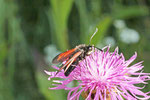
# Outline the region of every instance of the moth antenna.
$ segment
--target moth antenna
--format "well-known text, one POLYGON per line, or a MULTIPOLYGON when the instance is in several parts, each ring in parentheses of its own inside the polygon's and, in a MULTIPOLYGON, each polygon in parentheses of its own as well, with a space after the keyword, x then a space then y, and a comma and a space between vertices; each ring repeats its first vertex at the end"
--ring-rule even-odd
POLYGON ((95 31, 93 34, 90 39, 89 44, 91 44, 91 41, 95 34, 97 33, 98 29, 97 27, 95 31))

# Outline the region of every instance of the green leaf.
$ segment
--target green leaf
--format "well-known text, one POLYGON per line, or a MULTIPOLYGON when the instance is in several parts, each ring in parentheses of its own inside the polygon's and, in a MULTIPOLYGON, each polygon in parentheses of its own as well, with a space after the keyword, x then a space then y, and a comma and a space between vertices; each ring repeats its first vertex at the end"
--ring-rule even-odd
MULTIPOLYGON (((105 16, 100 22, 99 21, 97 25, 96 25, 98 29, 98 31, 94 37, 93 38, 91 42, 92 42, 92 44, 98 45, 96 44, 100 43, 98 42, 102 40, 107 31, 109 27, 112 23, 112 20, 110 16, 105 16)), ((92 34, 93 34, 93 33, 92 32, 92 34)))
POLYGON ((37 79, 40 90, 46 98, 48 100, 66 100, 67 96, 66 92, 64 91, 66 90, 51 90, 47 88, 52 87, 53 87, 52 84, 52 82, 47 80, 49 79, 44 75, 42 73, 38 72, 36 76, 37 76, 37 79))
POLYGON ((67 26, 69 14, 71 10, 73 2, 73 0, 50 0, 52 8, 51 10, 50 8, 49 14, 49 18, 52 17, 52 20, 50 20, 54 22, 52 23, 51 21, 51 25, 53 28, 54 29, 52 33, 53 33, 53 35, 56 39, 54 40, 57 45, 60 48, 58 49, 65 50, 69 47, 68 41, 67 26))
POLYGON ((143 6, 138 7, 140 6, 127 6, 129 7, 122 6, 119 6, 115 7, 115 8, 112 14, 114 18, 119 19, 124 19, 133 18, 139 16, 144 16, 149 14, 148 8, 147 8, 143 6))
POLYGON ((78 11, 79 11, 80 21, 80 28, 81 34, 80 35, 80 39, 82 43, 85 43, 85 41, 87 39, 83 38, 87 36, 89 32, 89 28, 91 24, 91 18, 90 20, 91 16, 92 15, 88 14, 87 10, 87 6, 85 0, 77 0, 75 1, 78 11))

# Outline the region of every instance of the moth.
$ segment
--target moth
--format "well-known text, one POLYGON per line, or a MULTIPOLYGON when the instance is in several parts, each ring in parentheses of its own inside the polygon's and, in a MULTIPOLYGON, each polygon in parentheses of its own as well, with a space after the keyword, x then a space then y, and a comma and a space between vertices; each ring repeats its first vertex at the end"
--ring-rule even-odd
MULTIPOLYGON (((86 56, 89 56, 93 51, 94 53, 95 48, 97 48, 97 49, 102 51, 102 50, 98 48, 93 45, 79 44, 81 45, 79 45, 74 48, 62 53, 58 54, 52 61, 53 64, 56 64, 61 63, 65 61, 65 62, 57 72, 56 75, 63 69, 64 69, 64 72, 65 76, 69 76, 69 75, 75 68, 78 64, 78 63, 84 59, 85 59, 86 56)), ((98 31, 97 27, 96 30, 92 36, 91 36, 89 44, 90 44, 93 37, 96 33, 98 31)))

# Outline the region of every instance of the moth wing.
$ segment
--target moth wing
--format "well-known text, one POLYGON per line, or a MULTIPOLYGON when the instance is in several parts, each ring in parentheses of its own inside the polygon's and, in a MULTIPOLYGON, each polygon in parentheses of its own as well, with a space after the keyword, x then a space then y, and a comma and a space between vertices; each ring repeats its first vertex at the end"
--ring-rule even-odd
POLYGON ((58 72, 60 72, 62 69, 65 68, 65 73, 67 71, 70 66, 80 54, 83 53, 80 51, 74 54, 73 57, 66 62, 57 72, 56 74, 58 74, 58 72), (65 67, 66 67, 66 68, 65 67))
POLYGON ((71 57, 74 52, 75 54, 76 48, 73 49, 69 50, 65 52, 58 54, 52 61, 53 64, 56 64, 64 61, 68 59, 67 58, 71 57))

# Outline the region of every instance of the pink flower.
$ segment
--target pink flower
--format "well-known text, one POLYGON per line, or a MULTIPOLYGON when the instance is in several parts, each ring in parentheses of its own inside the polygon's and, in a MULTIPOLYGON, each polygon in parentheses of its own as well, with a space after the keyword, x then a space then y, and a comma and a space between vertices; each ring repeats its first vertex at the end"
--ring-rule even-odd
MULTIPOLYGON (((145 87, 138 87, 134 85, 139 83, 146 84, 148 83, 144 81, 150 80, 150 76, 149 78, 150 73, 143 73, 143 69, 142 62, 139 62, 135 64, 131 64, 136 58, 137 57, 137 53, 134 54, 129 60, 125 60, 125 59, 122 53, 120 55, 118 52, 118 48, 116 48, 114 52, 109 52, 109 47, 105 47, 102 51, 95 49, 95 51, 91 55, 86 57, 83 61, 81 61, 71 73, 67 78, 64 74, 63 71, 58 73, 55 77, 55 72, 51 72, 45 71, 49 76, 50 74, 49 80, 52 78, 57 77, 61 79, 59 80, 53 80, 54 84, 52 85, 56 86, 49 89, 62 89, 69 90, 68 96, 67 99, 70 100, 78 100, 80 95, 83 94, 81 95, 87 99, 85 100, 93 100, 91 99, 98 100, 104 100, 108 99, 115 100, 122 100, 126 99, 128 100, 149 99, 150 97, 150 92, 145 93, 140 90, 144 88, 145 87), (69 85, 68 84, 75 80, 78 82, 78 86, 74 87, 69 87, 69 85)), ((60 69, 58 67, 52 66, 56 69, 60 69)))

